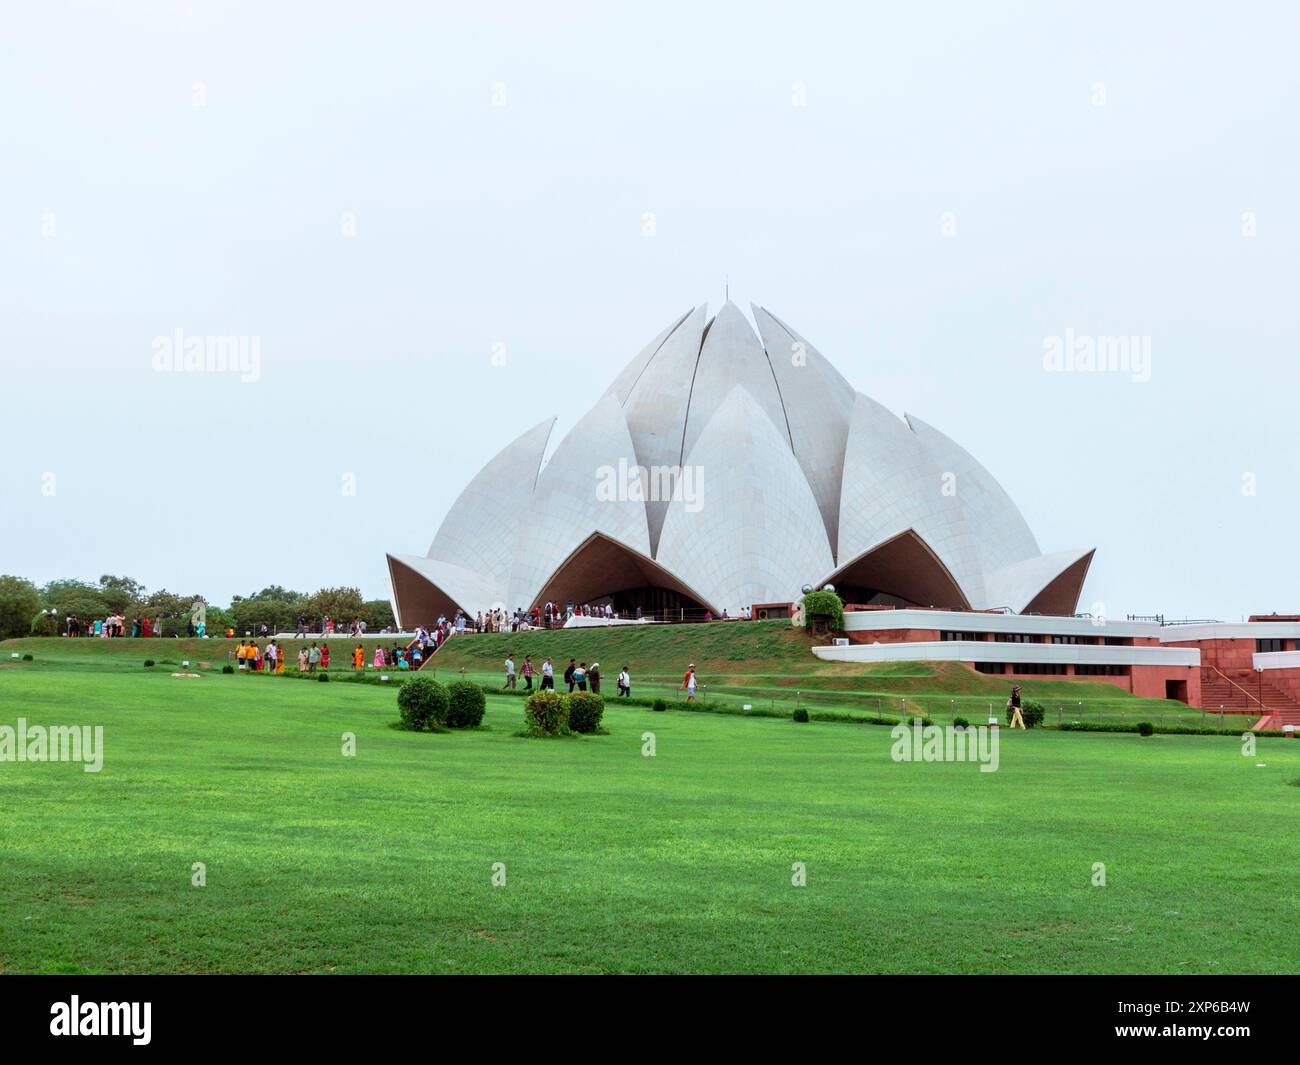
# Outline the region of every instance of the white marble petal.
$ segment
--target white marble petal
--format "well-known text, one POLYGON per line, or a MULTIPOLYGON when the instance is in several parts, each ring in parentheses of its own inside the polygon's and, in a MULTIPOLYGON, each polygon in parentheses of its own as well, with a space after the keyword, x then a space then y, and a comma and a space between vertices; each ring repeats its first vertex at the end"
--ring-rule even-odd
POLYGON ((517 539, 534 492, 541 463, 555 420, 551 418, 540 423, 510 444, 484 466, 456 500, 439 530, 428 552, 428 557, 451 563, 479 573, 504 589, 508 583, 517 539))
MULTIPOLYGON (((942 498, 951 505, 954 522, 963 526, 976 550, 982 574, 990 574, 1014 563, 1038 556, 1041 552, 1035 538, 1017 507, 994 477, 970 454, 945 435, 914 416, 906 415, 907 421, 943 475, 953 474, 954 491, 942 498)), ((982 589, 971 594, 972 603, 985 598, 982 589)))
POLYGON ((650 550, 642 480, 636 475, 637 456, 621 406, 615 395, 607 394, 566 435, 539 476, 535 496, 521 517, 522 525, 516 548, 509 586, 510 608, 530 605, 536 593, 562 562, 594 532, 599 532, 647 556, 650 550), (608 486, 611 473, 619 483, 612 499, 599 498, 602 485, 608 486))
POLYGON ((708 422, 735 386, 744 387, 766 415, 790 449, 789 427, 771 364, 757 335, 738 307, 728 300, 710 323, 704 337, 695 374, 685 429, 683 454, 690 454, 708 422))
POLYGON ((794 452, 818 503, 830 544, 839 544, 839 525, 845 454, 855 400, 855 391, 825 358, 799 334, 762 307, 751 306, 763 344, 779 388, 794 452))
POLYGON ((1022 611, 1059 576, 1091 554, 1094 549, 1076 549, 1030 558, 1010 565, 987 575, 985 579, 985 601, 972 604, 978 609, 994 609, 1006 607, 1017 613, 1022 611))
POLYGON ((746 388, 735 386, 705 426, 685 463, 696 479, 697 497, 671 502, 660 541, 659 564, 705 596, 711 603, 735 613, 739 608, 756 603, 795 601, 803 584, 816 581, 833 570, 831 551, 817 504, 785 437, 746 388))
MULTIPOLYGON (((688 314, 659 346, 643 368, 623 403, 625 418, 638 462, 645 468, 680 466, 688 407, 706 319, 706 307, 702 305, 688 314)), ((651 502, 646 508, 652 558, 656 547, 667 504, 651 502)))

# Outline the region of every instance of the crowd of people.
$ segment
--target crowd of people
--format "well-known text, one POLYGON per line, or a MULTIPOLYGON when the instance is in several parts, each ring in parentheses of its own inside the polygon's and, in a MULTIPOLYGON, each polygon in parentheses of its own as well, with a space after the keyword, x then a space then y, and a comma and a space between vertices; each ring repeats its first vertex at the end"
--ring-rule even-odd
MULTIPOLYGON (((525 691, 532 691, 534 677, 540 675, 539 690, 555 690, 555 664, 551 657, 544 658, 539 668, 534 663, 531 655, 525 655, 521 666, 516 666, 515 655, 511 651, 505 659, 503 690, 518 690, 518 678, 523 677, 525 691)), ((594 661, 589 667, 586 662, 572 657, 562 675, 562 681, 571 693, 576 691, 600 694, 602 690, 602 676, 599 663, 594 661)), ((623 665, 616 679, 617 697, 631 698, 632 693, 632 679, 629 665, 623 665)), ((687 702, 694 702, 697 684, 695 664, 691 662, 678 689, 687 692, 687 702)))
MULTIPOLYGON (((69 614, 65 620, 65 632, 68 637, 133 638, 162 636, 163 617, 152 619, 147 616, 131 619, 128 630, 127 618, 119 613, 91 620, 83 621, 75 614, 69 614)), ((194 630, 194 625, 192 621, 189 626, 194 630)))
MULTIPOLYGON (((347 662, 354 671, 362 671, 369 665, 376 669, 417 670, 421 667, 425 656, 418 642, 413 641, 409 646, 403 647, 394 642, 390 647, 376 646, 372 657, 368 656, 363 645, 358 643, 348 657, 347 662)), ((240 640, 234 652, 240 671, 257 672, 284 673, 286 660, 292 656, 273 638, 266 641, 264 648, 256 639, 240 640)), ((310 645, 302 644, 297 652, 297 668, 300 673, 313 673, 330 670, 331 654, 328 642, 312 641, 310 645)))

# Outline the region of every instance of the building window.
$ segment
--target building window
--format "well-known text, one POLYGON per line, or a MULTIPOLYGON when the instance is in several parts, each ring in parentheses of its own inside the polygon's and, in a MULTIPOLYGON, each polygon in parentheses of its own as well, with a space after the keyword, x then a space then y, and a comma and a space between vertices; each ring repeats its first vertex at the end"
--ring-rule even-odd
POLYGON ((1270 653, 1283 651, 1285 641, 1281 639, 1256 639, 1256 651, 1259 653, 1270 653))
POLYGON ((1054 644, 1063 644, 1074 645, 1078 644, 1079 640, 1077 636, 1065 635, 1052 635, 1049 641, 1054 644))
POLYGON ((995 635, 996 642, 1019 643, 1034 643, 1038 642, 1038 638, 1032 634, 1014 633, 999 633, 995 635))
POLYGON ((971 632, 943 631, 940 638, 944 641, 982 641, 979 635, 971 632))
POLYGON ((974 665, 975 670, 981 673, 988 674, 1002 674, 1006 671, 1003 663, 976 662, 974 665))
POLYGON ((1065 664, 1045 663, 1024 663, 1013 665, 1012 672, 1016 674, 1033 675, 1066 675, 1066 668, 1065 664))
POLYGON ((1125 665, 1109 664, 1078 664, 1075 668, 1075 676, 1127 676, 1129 672, 1129 667, 1125 665))

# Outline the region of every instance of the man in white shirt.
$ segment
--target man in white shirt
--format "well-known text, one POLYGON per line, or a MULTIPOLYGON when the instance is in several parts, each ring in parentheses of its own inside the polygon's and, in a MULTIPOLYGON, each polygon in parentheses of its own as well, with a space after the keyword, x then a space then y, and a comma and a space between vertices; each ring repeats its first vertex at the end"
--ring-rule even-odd
POLYGON ((512 654, 508 654, 504 664, 505 668, 505 681, 504 688, 512 690, 516 688, 516 670, 512 654))
POLYGON ((617 697, 630 697, 631 691, 631 680, 629 671, 627 666, 624 666, 618 676, 617 682, 618 688, 617 697))
POLYGON ((551 658, 545 658, 542 668, 542 677, 541 686, 542 690, 554 690, 554 668, 551 658))

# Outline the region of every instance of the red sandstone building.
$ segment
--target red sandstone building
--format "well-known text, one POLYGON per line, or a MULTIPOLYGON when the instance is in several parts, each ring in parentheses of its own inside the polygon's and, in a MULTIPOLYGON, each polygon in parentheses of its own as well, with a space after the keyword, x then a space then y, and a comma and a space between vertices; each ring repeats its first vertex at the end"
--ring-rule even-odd
POLYGON ((1246 623, 1207 622, 1183 624, 1090 618, 908 608, 900 609, 849 609, 845 616, 846 642, 813 650, 822 659, 853 662, 959 661, 982 673, 1017 678, 1049 677, 1103 681, 1142 697, 1175 699, 1199 708, 1258 715, 1257 727, 1300 726, 1300 616, 1254 616, 1246 623))

